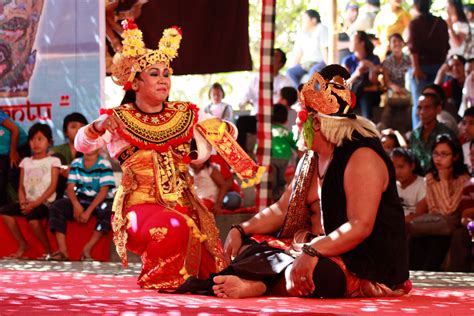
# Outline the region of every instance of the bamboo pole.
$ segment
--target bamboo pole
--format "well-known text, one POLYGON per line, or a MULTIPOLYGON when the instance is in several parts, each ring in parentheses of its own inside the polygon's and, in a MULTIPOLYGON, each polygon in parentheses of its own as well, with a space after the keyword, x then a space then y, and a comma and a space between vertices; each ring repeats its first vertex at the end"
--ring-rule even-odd
POLYGON ((328 56, 328 64, 338 63, 338 53, 337 44, 339 29, 339 25, 337 21, 337 0, 331 0, 330 11, 329 32, 328 37, 329 35, 328 56))

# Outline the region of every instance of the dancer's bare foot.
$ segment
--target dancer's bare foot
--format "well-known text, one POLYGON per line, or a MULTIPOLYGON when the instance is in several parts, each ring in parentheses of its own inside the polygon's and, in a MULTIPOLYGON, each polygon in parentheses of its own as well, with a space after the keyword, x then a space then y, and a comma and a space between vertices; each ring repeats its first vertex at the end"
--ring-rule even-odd
POLYGON ((236 276, 229 275, 227 276, 217 276, 212 280, 217 284, 213 286, 213 290, 216 296, 223 298, 240 298, 255 297, 263 295, 266 291, 266 286, 263 282, 257 281, 253 281, 242 279, 236 276))
POLYGON ((8 258, 13 259, 18 259, 22 258, 25 252, 29 249, 28 245, 20 245, 20 246, 17 251, 9 256, 8 257, 8 258))

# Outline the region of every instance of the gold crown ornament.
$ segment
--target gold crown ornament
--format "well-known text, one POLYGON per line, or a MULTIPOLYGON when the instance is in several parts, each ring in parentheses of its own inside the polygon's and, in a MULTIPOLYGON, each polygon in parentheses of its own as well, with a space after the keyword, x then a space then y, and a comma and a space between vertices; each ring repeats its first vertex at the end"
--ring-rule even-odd
POLYGON ((158 49, 153 50, 146 48, 143 39, 143 34, 135 23, 133 19, 127 19, 121 22, 124 31, 121 35, 123 39, 122 44, 122 50, 113 57, 113 64, 111 68, 113 81, 120 86, 124 86, 124 90, 130 89, 136 73, 144 71, 154 64, 159 63, 163 63, 172 71, 170 67, 170 63, 174 58, 178 56, 178 51, 182 37, 182 33, 180 27, 174 26, 163 31, 163 35, 158 44, 158 49))

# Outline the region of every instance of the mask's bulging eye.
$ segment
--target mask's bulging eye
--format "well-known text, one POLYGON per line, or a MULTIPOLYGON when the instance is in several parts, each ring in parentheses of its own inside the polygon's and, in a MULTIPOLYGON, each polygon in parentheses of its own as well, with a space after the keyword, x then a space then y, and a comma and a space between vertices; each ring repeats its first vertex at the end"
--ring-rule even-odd
POLYGON ((321 89, 320 83, 318 82, 316 82, 314 86, 314 90, 319 92, 321 89))
POLYGON ((337 89, 339 90, 343 90, 346 88, 342 85, 337 83, 332 83, 332 86, 337 89))

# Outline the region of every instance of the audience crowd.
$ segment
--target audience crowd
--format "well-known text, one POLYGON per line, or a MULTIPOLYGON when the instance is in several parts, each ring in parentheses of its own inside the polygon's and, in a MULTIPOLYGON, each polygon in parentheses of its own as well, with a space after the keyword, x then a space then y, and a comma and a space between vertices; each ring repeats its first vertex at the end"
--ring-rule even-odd
MULTIPOLYGON (((396 170, 398 193, 404 207, 410 254, 410 269, 426 270, 470 271, 474 254, 472 239, 474 232, 474 145, 474 44, 472 37, 474 22, 474 5, 463 6, 461 0, 447 0, 446 20, 431 14, 431 0, 415 0, 412 10, 406 11, 401 0, 389 0, 381 8, 379 0, 367 0, 365 6, 349 1, 345 12, 338 43, 340 62, 351 74, 348 83, 357 100, 356 107, 359 114, 373 121, 381 132, 381 140, 385 150, 390 156, 396 170)), ((73 142, 78 129, 88 122, 79 112, 68 115, 64 121, 65 144, 52 147, 51 129, 45 124, 36 124, 27 132, 4 113, 0 112, 0 214, 6 227, 18 243, 18 249, 10 258, 22 258, 29 247, 14 218, 23 216, 43 247, 45 260, 68 260, 68 250, 65 240, 68 220, 86 224, 93 215, 97 218, 96 230, 82 251, 82 260, 91 260, 91 250, 98 241, 111 230, 110 221, 115 184, 111 163, 105 153, 97 152, 84 155, 74 149, 73 142), (56 237, 59 250, 52 253, 46 229, 56 237)), ((299 86, 327 63, 328 31, 316 10, 307 10, 302 15, 303 25, 297 36, 286 75, 282 73, 288 58, 281 49, 274 49, 272 129, 272 156, 270 170, 273 201, 279 199, 301 154, 297 148, 299 133, 296 122, 299 109, 297 94, 299 86)), ((254 158, 256 154, 258 95, 258 75, 243 92, 239 104, 224 103, 225 93, 222 83, 213 83, 208 91, 209 103, 200 106, 202 112, 233 122, 239 130, 238 143, 254 158), (249 102, 252 109, 248 114, 242 110, 249 102)), ((219 156, 213 155, 207 163, 189 166, 195 181, 196 192, 216 215, 240 209, 246 197, 232 172, 219 156)))

